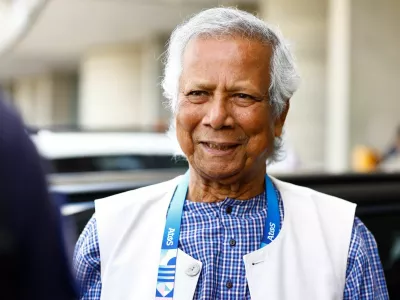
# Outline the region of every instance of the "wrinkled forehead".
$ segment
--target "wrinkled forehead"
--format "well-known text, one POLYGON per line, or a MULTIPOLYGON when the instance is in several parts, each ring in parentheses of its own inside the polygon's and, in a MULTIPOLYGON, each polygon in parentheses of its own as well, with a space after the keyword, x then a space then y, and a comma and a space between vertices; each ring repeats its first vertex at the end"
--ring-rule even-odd
POLYGON ((226 36, 217 38, 213 37, 198 37, 190 41, 185 48, 182 59, 182 70, 180 83, 187 80, 192 80, 199 77, 203 79, 212 80, 218 80, 223 77, 230 81, 241 80, 248 80, 264 89, 269 87, 270 79, 270 67, 273 50, 271 45, 263 43, 258 40, 238 37, 226 36))
MULTIPOLYGON (((221 51, 217 50, 229 51, 224 53, 227 55, 232 53, 230 52, 236 52, 241 55, 239 59, 248 58, 246 59, 252 58, 260 63, 269 63, 271 59, 273 51, 273 47, 271 43, 263 41, 257 38, 251 38, 239 35, 224 34, 222 35, 210 35, 202 34, 190 39, 183 50, 182 57, 183 64, 188 57, 202 59, 209 57, 209 58, 221 51)), ((218 58, 214 56, 215 60, 218 58)))

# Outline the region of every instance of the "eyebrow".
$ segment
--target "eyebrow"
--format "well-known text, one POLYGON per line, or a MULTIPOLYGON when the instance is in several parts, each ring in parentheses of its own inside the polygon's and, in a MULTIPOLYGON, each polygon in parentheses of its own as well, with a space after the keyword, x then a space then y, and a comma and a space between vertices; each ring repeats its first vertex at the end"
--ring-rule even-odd
POLYGON ((247 81, 238 81, 240 82, 236 82, 234 85, 230 86, 227 87, 227 91, 232 92, 246 91, 250 91, 261 95, 261 91, 249 82, 247 81))
POLYGON ((257 88, 252 84, 248 81, 244 80, 242 81, 236 81, 234 85, 230 86, 227 87, 227 91, 231 93, 235 93, 239 92, 252 94, 254 96, 260 98, 264 98, 268 93, 268 88, 263 94, 263 91, 258 88, 257 88))
POLYGON ((215 90, 217 86, 216 85, 209 82, 208 81, 199 79, 200 80, 192 80, 186 83, 185 88, 189 87, 188 86, 192 89, 196 89, 207 90, 215 90))
MULTIPOLYGON (((226 91, 231 93, 238 92, 242 91, 243 92, 255 93, 261 97, 265 96, 268 92, 268 89, 267 92, 263 94, 260 90, 250 83, 249 81, 243 80, 244 81, 239 81, 234 84, 235 85, 228 86, 226 87, 226 91)), ((185 85, 185 89, 186 88, 190 87, 190 89, 197 89, 209 91, 217 89, 217 85, 210 82, 206 80, 200 79, 195 79, 190 81, 185 85)))

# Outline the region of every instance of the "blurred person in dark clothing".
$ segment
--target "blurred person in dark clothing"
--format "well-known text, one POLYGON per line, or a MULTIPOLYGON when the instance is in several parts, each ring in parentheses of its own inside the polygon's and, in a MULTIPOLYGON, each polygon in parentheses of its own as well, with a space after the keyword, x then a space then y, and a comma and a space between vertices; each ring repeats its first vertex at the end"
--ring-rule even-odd
POLYGON ((22 121, 15 111, 2 100, 0 94, 0 271, 0 299, 58 300, 69 299, 75 299, 75 287, 64 245, 60 214, 55 205, 50 199, 47 188, 38 153, 25 130, 22 121))

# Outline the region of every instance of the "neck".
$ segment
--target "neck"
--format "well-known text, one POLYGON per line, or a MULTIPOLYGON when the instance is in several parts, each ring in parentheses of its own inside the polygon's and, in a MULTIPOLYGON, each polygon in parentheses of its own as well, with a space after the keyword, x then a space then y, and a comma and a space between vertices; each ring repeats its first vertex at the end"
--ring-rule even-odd
POLYGON ((188 199, 194 202, 202 202, 209 203, 222 201, 228 197, 233 199, 244 200, 250 199, 262 193, 265 189, 264 183, 265 179, 265 171, 251 176, 242 176, 244 179, 230 181, 226 179, 220 180, 215 180, 201 176, 196 171, 191 168, 190 171, 190 179, 189 184, 188 199))

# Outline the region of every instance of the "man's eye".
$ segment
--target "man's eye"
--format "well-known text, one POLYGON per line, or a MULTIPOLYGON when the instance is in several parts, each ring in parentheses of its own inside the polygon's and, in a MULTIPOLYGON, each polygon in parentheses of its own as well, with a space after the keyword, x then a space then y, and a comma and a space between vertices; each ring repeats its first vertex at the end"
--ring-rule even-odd
POLYGON ((195 104, 199 104, 207 102, 209 98, 210 94, 210 93, 206 91, 196 90, 194 91, 190 91, 190 92, 186 94, 187 99, 191 102, 195 104))
POLYGON ((247 94, 242 93, 238 93, 238 94, 233 95, 238 98, 243 99, 256 100, 255 97, 252 96, 247 94))
POLYGON ((255 103, 260 101, 259 98, 256 97, 248 94, 242 93, 237 93, 232 95, 232 100, 234 100, 237 105, 242 106, 249 106, 255 103))
POLYGON ((187 96, 207 96, 208 94, 208 92, 204 91, 192 91, 188 93, 187 96))

